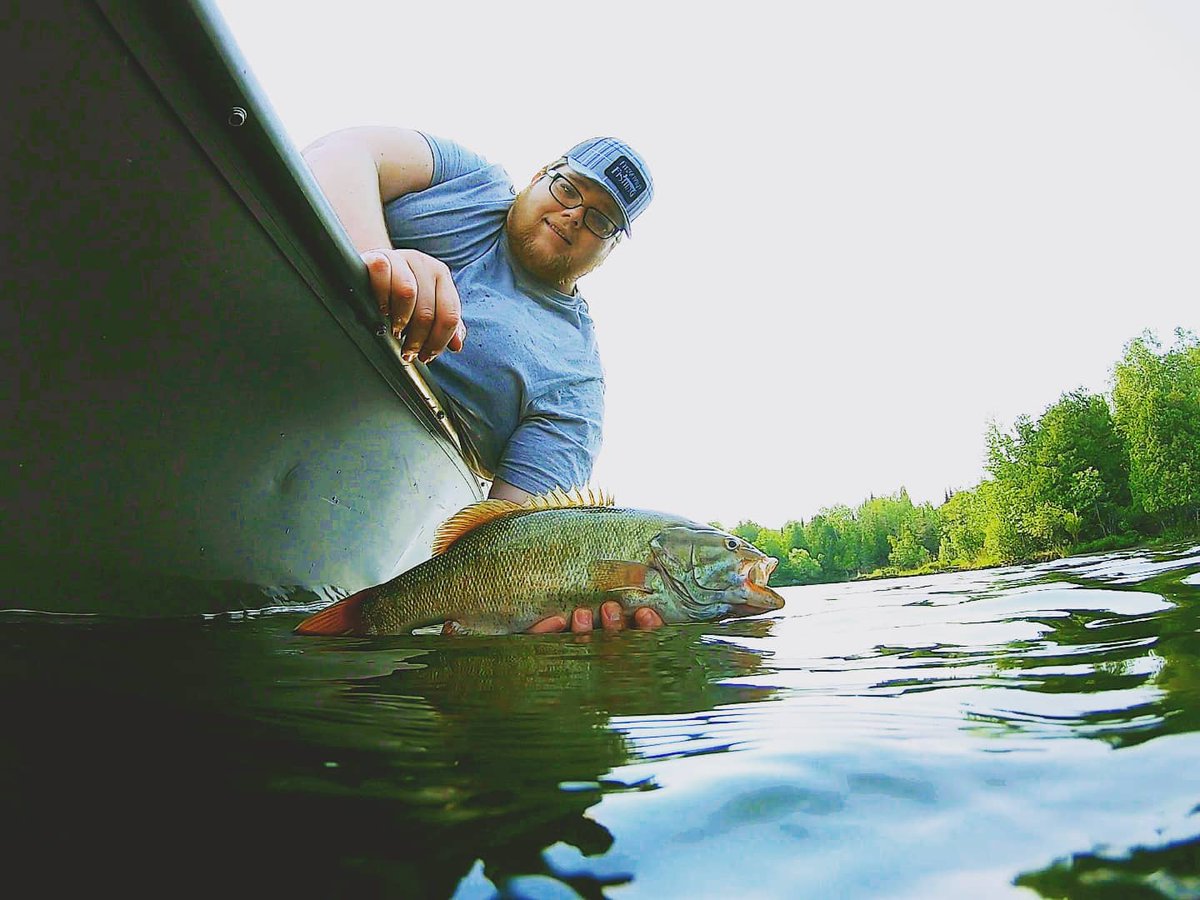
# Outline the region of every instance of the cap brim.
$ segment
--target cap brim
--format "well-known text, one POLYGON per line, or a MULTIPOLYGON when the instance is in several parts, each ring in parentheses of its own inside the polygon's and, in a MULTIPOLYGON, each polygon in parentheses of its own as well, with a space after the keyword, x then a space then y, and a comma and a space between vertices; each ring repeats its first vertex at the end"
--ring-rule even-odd
POLYGON ((630 237, 632 236, 631 226, 618 196, 605 182, 602 176, 589 167, 568 155, 565 160, 580 174, 589 178, 605 191, 613 200, 620 214, 623 221, 619 224, 620 230, 630 237))

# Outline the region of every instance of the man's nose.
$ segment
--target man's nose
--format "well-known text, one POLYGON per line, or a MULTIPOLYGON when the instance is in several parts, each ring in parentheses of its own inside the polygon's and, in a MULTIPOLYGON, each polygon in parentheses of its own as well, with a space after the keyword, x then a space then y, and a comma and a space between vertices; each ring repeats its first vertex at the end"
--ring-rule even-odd
POLYGON ((563 213, 566 219, 571 223, 573 227, 577 228, 581 227, 584 211, 584 207, 581 206, 569 209, 564 209, 563 213))

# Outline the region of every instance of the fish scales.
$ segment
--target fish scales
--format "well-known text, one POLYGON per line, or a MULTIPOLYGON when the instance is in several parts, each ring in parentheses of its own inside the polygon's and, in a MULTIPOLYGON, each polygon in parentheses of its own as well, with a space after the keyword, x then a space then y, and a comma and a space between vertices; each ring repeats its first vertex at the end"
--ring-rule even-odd
POLYGON ((361 591, 304 620, 295 630, 305 634, 394 634, 445 622, 454 624, 455 630, 479 633, 519 632, 552 615, 567 618, 577 606, 597 610, 604 600, 618 600, 628 612, 642 605, 654 609, 665 623, 714 620, 726 616, 743 616, 783 606, 783 599, 765 585, 777 561, 733 535, 671 514, 609 506, 603 498, 597 501, 556 492, 519 507, 499 501, 484 501, 457 513, 438 533, 433 557, 386 583, 361 591))
POLYGON ((592 587, 591 562, 607 559, 649 563, 648 542, 662 528, 685 520, 614 507, 586 507, 514 514, 488 523, 462 536, 450 548, 392 581, 388 598, 406 598, 401 602, 363 604, 363 621, 372 633, 392 633, 454 620, 467 630, 494 630, 501 621, 511 623, 509 630, 523 630, 545 616, 568 613, 573 607, 590 603, 597 607, 606 597, 592 587))

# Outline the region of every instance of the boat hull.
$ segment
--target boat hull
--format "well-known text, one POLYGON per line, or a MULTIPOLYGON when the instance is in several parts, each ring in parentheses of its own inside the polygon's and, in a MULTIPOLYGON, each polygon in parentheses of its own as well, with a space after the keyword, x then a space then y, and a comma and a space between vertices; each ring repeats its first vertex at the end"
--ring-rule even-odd
POLYGON ((379 334, 362 266, 210 8, 203 4, 95 4, 37 0, 5 27, 3 52, 17 78, 4 87, 12 136, 4 271, 0 537, 3 608, 136 615, 187 614, 327 600, 387 579, 427 556, 436 524, 481 495, 482 482, 466 467, 449 433, 399 361, 391 338, 379 334))

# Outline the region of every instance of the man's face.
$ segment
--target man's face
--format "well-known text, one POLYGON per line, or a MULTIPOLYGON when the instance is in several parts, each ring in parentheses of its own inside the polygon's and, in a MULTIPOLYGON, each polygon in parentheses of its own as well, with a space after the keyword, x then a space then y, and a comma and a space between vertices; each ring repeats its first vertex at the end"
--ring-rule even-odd
POLYGON ((599 265, 617 242, 617 236, 602 240, 584 224, 585 207, 594 207, 618 224, 622 221, 620 210, 609 194, 591 179, 578 173, 564 162, 549 168, 570 180, 583 198, 582 206, 566 209, 550 193, 550 178, 543 169, 517 197, 508 212, 507 223, 510 247, 517 261, 538 279, 567 293, 573 292, 576 280, 599 265))

